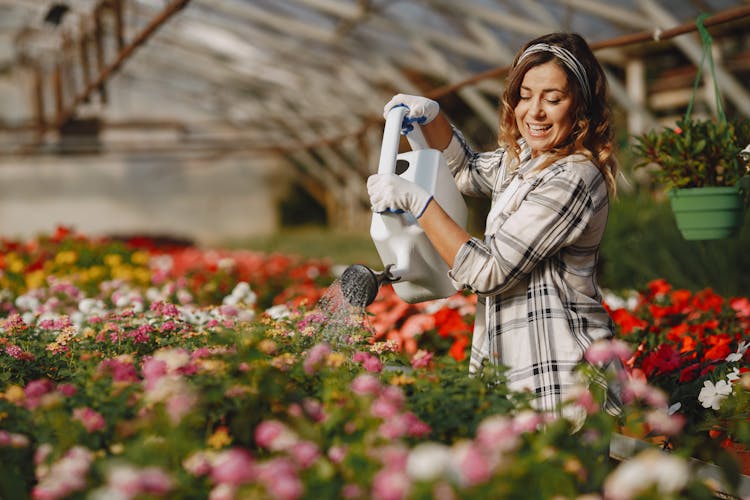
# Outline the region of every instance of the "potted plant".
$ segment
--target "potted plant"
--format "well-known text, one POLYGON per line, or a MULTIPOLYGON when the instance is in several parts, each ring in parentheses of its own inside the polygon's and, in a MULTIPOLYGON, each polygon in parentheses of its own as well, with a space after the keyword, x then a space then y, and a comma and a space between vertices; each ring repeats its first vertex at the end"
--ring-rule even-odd
POLYGON ((750 143, 750 119, 725 120, 698 120, 686 118, 677 122, 676 127, 646 133, 636 138, 635 150, 641 160, 635 167, 657 164, 658 168, 655 172, 657 180, 669 186, 668 196, 679 228, 686 239, 715 239, 729 237, 742 225, 747 202, 749 157, 740 154, 743 148, 750 143))
MULTIPOLYGON (((701 75, 701 64, 698 70, 692 97, 684 118, 677 121, 675 128, 665 128, 660 131, 649 131, 635 138, 634 150, 640 160, 635 168, 656 164, 656 179, 667 184, 671 207, 675 215, 677 224, 684 237, 690 240, 726 238, 734 234, 743 222, 750 182, 747 176, 750 165, 750 156, 747 152, 750 141, 750 119, 739 118, 728 120, 724 113, 715 75, 713 79, 716 99, 717 119, 698 120, 691 117, 694 98, 701 75)), ((708 58, 712 74, 711 39, 702 23, 702 17, 696 21, 703 40, 704 58, 708 58)))

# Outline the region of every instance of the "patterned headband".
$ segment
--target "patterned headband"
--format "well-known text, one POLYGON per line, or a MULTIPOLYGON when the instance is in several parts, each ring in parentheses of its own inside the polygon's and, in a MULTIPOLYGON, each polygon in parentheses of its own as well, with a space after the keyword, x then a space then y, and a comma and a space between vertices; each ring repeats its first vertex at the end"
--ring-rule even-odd
POLYGON ((529 46, 521 55, 518 60, 517 64, 521 62, 525 57, 533 53, 542 52, 549 52, 555 55, 575 76, 579 83, 583 93, 586 104, 590 106, 591 100, 591 93, 585 68, 581 64, 570 51, 562 47, 545 43, 540 43, 529 46))

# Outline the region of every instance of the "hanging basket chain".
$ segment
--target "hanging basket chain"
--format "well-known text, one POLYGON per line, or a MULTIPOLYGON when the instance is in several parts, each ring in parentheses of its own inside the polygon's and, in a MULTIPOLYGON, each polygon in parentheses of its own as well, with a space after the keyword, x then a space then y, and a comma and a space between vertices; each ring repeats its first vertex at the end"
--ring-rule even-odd
POLYGON ((698 67, 691 97, 685 115, 685 122, 689 122, 695 99, 702 75, 702 70, 706 59, 708 59, 710 72, 714 88, 714 94, 716 102, 716 109, 719 122, 725 122, 726 118, 722 102, 720 91, 716 77, 712 50, 713 40, 710 34, 705 27, 704 22, 710 15, 703 13, 696 19, 696 26, 702 42, 702 55, 700 63, 698 67))

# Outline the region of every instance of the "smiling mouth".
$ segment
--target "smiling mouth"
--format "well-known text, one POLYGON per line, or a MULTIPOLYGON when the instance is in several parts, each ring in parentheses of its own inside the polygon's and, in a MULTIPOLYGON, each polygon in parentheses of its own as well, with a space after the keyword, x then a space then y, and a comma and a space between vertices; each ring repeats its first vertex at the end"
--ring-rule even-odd
POLYGON ((527 124, 527 129, 532 136, 543 136, 551 129, 552 125, 527 124))

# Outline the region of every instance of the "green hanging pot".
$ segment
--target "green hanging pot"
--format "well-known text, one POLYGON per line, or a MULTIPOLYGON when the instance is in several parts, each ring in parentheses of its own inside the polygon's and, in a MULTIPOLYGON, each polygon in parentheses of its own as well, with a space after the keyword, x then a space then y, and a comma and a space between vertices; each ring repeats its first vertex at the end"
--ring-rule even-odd
POLYGON ((744 222, 745 204, 740 185, 725 187, 709 187, 674 189, 670 190, 668 194, 678 228, 686 240, 709 240, 727 238, 735 235, 744 222))

